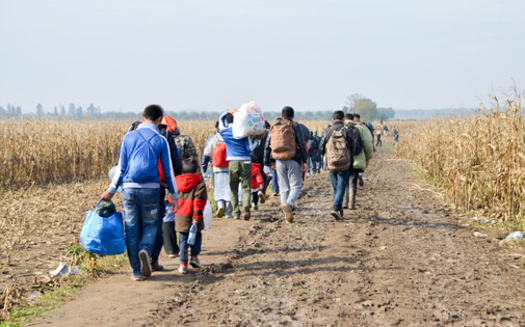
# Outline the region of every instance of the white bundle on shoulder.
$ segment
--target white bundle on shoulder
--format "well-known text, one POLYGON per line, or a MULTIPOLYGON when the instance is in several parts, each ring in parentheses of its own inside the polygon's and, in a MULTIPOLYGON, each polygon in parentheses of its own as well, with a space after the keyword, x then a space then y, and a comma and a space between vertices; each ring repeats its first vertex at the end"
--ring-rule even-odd
POLYGON ((261 109, 255 105, 255 101, 252 101, 247 104, 242 105, 238 112, 234 113, 234 121, 232 127, 233 137, 238 139, 243 138, 249 136, 254 136, 258 135, 263 134, 265 130, 264 125, 265 120, 264 120, 261 109))

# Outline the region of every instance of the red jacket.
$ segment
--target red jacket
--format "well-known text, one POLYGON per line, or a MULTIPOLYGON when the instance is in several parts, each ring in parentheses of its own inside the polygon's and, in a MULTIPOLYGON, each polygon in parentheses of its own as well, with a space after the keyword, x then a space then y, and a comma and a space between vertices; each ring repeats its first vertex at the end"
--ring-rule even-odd
POLYGON ((191 227, 193 219, 198 219, 198 224, 197 224, 199 231, 204 229, 203 214, 207 199, 207 193, 206 186, 202 180, 200 174, 183 174, 176 177, 176 183, 178 190, 179 200, 178 198, 179 208, 176 214, 175 231, 187 233, 191 227))
POLYGON ((261 165, 262 164, 252 163, 251 180, 251 187, 252 189, 256 189, 263 186, 264 185, 264 181, 262 177, 260 169, 261 165))

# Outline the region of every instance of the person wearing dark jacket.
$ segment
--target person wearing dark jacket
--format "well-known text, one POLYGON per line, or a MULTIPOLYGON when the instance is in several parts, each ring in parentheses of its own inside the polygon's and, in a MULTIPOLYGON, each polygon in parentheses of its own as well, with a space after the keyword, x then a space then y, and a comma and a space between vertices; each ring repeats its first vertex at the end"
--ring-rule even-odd
POLYGON ((326 130, 320 141, 319 148, 320 153, 327 156, 327 166, 330 170, 330 162, 331 158, 327 152, 327 145, 335 131, 339 131, 343 129, 343 135, 345 139, 346 146, 350 159, 348 168, 341 171, 337 171, 333 168, 330 172, 330 176, 334 192, 334 199, 333 210, 329 213, 337 220, 342 219, 343 213, 342 205, 343 199, 348 182, 353 160, 353 155, 360 152, 362 147, 359 131, 352 126, 345 126, 343 121, 344 117, 344 112, 339 110, 334 112, 332 118, 333 126, 326 130))
POLYGON ((259 200, 261 203, 265 203, 266 197, 266 190, 268 186, 270 181, 270 177, 264 173, 264 152, 268 135, 269 130, 271 126, 267 120, 265 120, 265 130, 264 137, 258 140, 258 144, 252 152, 252 163, 260 164, 261 175, 263 179, 264 183, 262 189, 258 193, 259 200))
POLYGON ((276 160, 276 170, 278 177, 279 188, 281 197, 281 205, 285 215, 286 220, 289 224, 293 222, 293 217, 292 210, 295 203, 298 198, 303 184, 302 173, 306 172, 307 166, 307 154, 302 130, 299 124, 293 122, 294 114, 294 109, 287 106, 282 109, 282 114, 281 119, 286 124, 290 123, 293 129, 295 141, 293 145, 295 149, 295 153, 291 160, 278 160, 276 154, 276 149, 272 149, 272 133, 277 130, 274 124, 270 130, 270 133, 267 139, 264 154, 264 169, 267 174, 270 172, 270 156, 276 160))

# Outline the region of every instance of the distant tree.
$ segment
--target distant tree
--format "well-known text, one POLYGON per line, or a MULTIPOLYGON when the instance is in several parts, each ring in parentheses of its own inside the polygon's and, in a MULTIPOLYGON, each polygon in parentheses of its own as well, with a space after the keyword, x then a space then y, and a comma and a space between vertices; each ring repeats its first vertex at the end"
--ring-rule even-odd
POLYGON ((36 116, 40 118, 43 118, 45 116, 44 111, 42 104, 38 103, 40 104, 37 104, 36 109, 36 116))
POLYGON ((76 110, 76 119, 82 119, 83 117, 83 110, 81 106, 79 106, 76 110))
POLYGON ((378 108, 378 119, 381 120, 385 120, 392 119, 394 118, 396 113, 395 112, 391 107, 387 108, 378 108))
POLYGON ((55 117, 58 117, 58 109, 55 105, 54 110, 53 116, 55 117))
POLYGON ((5 110, 1 105, 0 108, 0 117, 4 118, 7 117, 7 110, 5 110))
POLYGON ((354 113, 358 113, 361 115, 361 119, 365 121, 371 121, 377 119, 378 112, 376 103, 374 102, 370 99, 364 98, 366 99, 361 99, 355 102, 352 110, 354 113))
POLYGON ((344 105, 342 109, 345 113, 349 113, 354 107, 357 102, 362 100, 366 100, 367 98, 363 95, 356 93, 346 97, 344 105))
POLYGON ((76 115, 76 106, 72 103, 71 103, 68 108, 68 116, 72 119, 74 119, 76 115))

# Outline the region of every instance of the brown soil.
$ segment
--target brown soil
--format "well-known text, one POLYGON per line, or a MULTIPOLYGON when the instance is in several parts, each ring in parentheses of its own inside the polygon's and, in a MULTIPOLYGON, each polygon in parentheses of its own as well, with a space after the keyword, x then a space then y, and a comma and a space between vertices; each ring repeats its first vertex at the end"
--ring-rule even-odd
POLYGON ((272 198, 248 221, 214 219, 211 230, 204 232, 202 260, 203 270, 190 269, 188 275, 177 274, 178 259, 162 258, 167 271, 158 273, 145 282, 132 282, 127 267, 114 276, 89 285, 76 297, 31 326, 291 326, 525 326, 525 306, 521 283, 524 278, 524 256, 511 247, 499 248, 496 240, 477 239, 464 220, 450 212, 436 192, 417 185, 406 162, 392 159, 392 151, 381 147, 365 176, 365 186, 359 189, 357 211, 345 210, 343 221, 334 221, 329 215, 332 203, 332 189, 327 171, 308 178, 292 225, 285 224, 276 198, 272 198))

